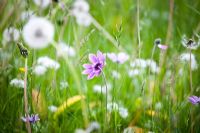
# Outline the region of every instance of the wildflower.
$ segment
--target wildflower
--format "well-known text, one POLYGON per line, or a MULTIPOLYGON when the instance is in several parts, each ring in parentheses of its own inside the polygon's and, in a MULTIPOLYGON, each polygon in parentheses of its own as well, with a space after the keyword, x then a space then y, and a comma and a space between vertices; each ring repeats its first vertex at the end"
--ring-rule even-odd
POLYGON ((93 133, 91 132, 96 131, 100 129, 100 124, 97 122, 91 122, 86 130, 86 133, 93 133))
POLYGON ((147 58, 146 63, 150 68, 151 72, 156 73, 160 72, 159 71, 159 68, 154 60, 148 59, 147 58))
POLYGON ((89 12, 89 4, 84 0, 76 0, 73 5, 72 14, 73 15, 74 15, 78 24, 81 25, 86 26, 86 27, 90 25, 92 20, 90 15, 89 12))
POLYGON ((28 46, 32 48, 39 49, 47 47, 49 43, 53 40, 54 34, 54 27, 52 23, 48 20, 46 18, 38 17, 34 17, 30 19, 24 27, 23 30, 23 36, 24 40, 28 46))
POLYGON ((12 79, 10 82, 10 86, 11 85, 18 88, 24 88, 24 80, 15 78, 16 79, 12 79))
POLYGON ((200 103, 200 98, 196 96, 192 96, 187 99, 191 102, 191 103, 195 105, 199 103, 200 103))
POLYGON ((68 55, 68 56, 73 57, 76 55, 75 49, 74 48, 70 46, 65 44, 64 42, 62 42, 58 43, 57 53, 56 51, 58 57, 60 57, 64 56, 64 57, 68 55))
POLYGON ((57 70, 60 66, 60 64, 56 61, 52 59, 47 56, 45 56, 38 58, 37 63, 38 64, 44 66, 44 67, 53 69, 57 70))
POLYGON ((155 105, 155 109, 158 110, 160 110, 162 107, 162 103, 161 102, 157 102, 155 105))
POLYGON ((113 53, 107 53, 108 58, 114 62, 116 62, 120 64, 122 64, 128 60, 129 59, 129 55, 125 53, 121 52, 117 54, 113 53))
POLYGON ((156 40, 155 38, 154 44, 158 46, 158 48, 163 49, 161 50, 165 50, 169 47, 167 45, 161 44, 161 40, 162 39, 158 38, 156 40))
POLYGON ((133 77, 138 75, 142 72, 141 71, 140 69, 135 69, 133 70, 128 70, 128 73, 129 77, 133 77))
POLYGON ((3 40, 5 43, 13 41, 18 41, 19 37, 20 37, 20 33, 19 30, 13 27, 8 27, 10 28, 6 28, 3 32, 3 40))
MULTIPOLYGON (((198 67, 197 61, 196 60, 194 54, 191 54, 191 68, 192 70, 196 70, 198 67)), ((190 53, 185 53, 181 54, 179 58, 180 58, 181 61, 186 62, 190 62, 190 53)))
POLYGON ((113 102, 112 103, 108 103, 107 106, 108 111, 110 112, 114 111, 118 111, 120 116, 123 118, 127 118, 128 116, 128 110, 122 106, 117 104, 118 103, 113 102))
POLYGON ((147 64, 145 60, 143 59, 138 59, 140 58, 136 59, 132 62, 130 64, 131 67, 135 67, 146 68, 147 66, 147 64))
POLYGON ((68 82, 64 81, 61 81, 60 84, 60 89, 68 88, 69 85, 68 82))
POLYGON ((46 8, 51 2, 51 0, 34 0, 34 3, 38 6, 42 8, 46 8))
POLYGON ((128 110, 126 108, 122 107, 119 108, 119 113, 122 118, 127 118, 128 116, 128 110))
POLYGON ((99 51, 98 50, 97 55, 91 54, 89 54, 89 59, 91 63, 92 64, 85 64, 82 66, 86 69, 81 73, 86 74, 88 75, 88 79, 91 79, 95 77, 95 76, 99 76, 100 75, 105 64, 105 60, 106 58, 104 54, 101 54, 103 53, 99 51))
POLYGON ((24 21, 28 20, 33 17, 35 17, 35 15, 33 11, 25 11, 21 13, 21 20, 24 21))
POLYGON ((47 70, 48 69, 44 66, 42 65, 36 65, 34 68, 33 72, 37 75, 39 76, 45 74, 45 73, 47 70))
POLYGON ((32 114, 31 116, 21 117, 21 119, 25 122, 29 121, 31 124, 35 123, 41 119, 39 118, 38 114, 34 115, 32 114))
POLYGON ((74 4, 73 5, 72 13, 75 17, 79 17, 80 13, 87 13, 89 10, 89 4, 84 0, 75 0, 74 4))
MULTIPOLYGON (((104 86, 98 85, 94 85, 93 90, 94 92, 99 93, 106 94, 106 88, 105 84, 104 86)), ((109 83, 107 84, 107 88, 108 90, 107 91, 110 91, 112 87, 113 86, 109 83)))
POLYGON ((53 105, 49 106, 48 109, 52 112, 56 112, 57 111, 57 107, 53 105))
POLYGON ((189 49, 194 49, 194 50, 198 48, 200 45, 200 38, 198 42, 196 42, 192 39, 187 39, 185 35, 182 36, 182 41, 181 42, 183 46, 189 49))
POLYGON ((90 25, 92 20, 90 14, 88 13, 80 13, 78 17, 76 17, 76 20, 77 24, 87 27, 90 25))
POLYGON ((120 73, 114 70, 112 72, 112 76, 117 79, 119 79, 121 77, 120 73))

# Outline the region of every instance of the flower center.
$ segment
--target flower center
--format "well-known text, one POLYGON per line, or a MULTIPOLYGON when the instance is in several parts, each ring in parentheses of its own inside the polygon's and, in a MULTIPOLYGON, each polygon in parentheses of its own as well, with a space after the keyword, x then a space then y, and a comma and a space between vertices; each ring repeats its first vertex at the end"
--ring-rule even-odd
POLYGON ((101 63, 97 63, 96 65, 95 63, 94 69, 96 70, 100 70, 101 66, 101 63))
POLYGON ((39 28, 37 31, 36 29, 35 35, 37 38, 41 38, 43 35, 41 30, 39 28))

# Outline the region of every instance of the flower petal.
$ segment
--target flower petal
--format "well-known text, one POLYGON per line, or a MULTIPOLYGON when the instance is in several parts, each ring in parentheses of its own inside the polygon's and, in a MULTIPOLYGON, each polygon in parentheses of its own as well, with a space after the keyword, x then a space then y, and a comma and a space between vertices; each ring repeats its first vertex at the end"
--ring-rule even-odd
POLYGON ((84 74, 89 74, 94 70, 92 69, 86 69, 81 73, 84 74))
POLYGON ((89 74, 87 79, 89 80, 93 78, 94 78, 95 74, 96 73, 91 73, 89 74))
POLYGON ((82 66, 86 69, 91 69, 92 68, 92 64, 85 64, 82 66))
POLYGON ((104 62, 105 60, 105 56, 101 51, 97 51, 97 58, 98 58, 100 62, 104 62))
POLYGON ((98 61, 98 57, 97 59, 96 55, 92 54, 89 54, 89 59, 91 63, 97 63, 98 61))

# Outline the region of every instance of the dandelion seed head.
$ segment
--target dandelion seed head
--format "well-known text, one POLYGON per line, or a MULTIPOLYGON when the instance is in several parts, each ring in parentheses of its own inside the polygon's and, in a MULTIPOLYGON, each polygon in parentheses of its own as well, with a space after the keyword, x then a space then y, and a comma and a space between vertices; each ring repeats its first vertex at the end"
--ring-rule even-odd
POLYGON ((197 49, 200 45, 200 40, 197 41, 199 42, 196 42, 192 39, 188 39, 185 34, 184 36, 183 34, 181 42, 183 46, 189 49, 193 49, 193 50, 197 49))
POLYGON ((35 15, 33 11, 25 11, 21 13, 21 20, 24 21, 28 20, 33 17, 35 17, 35 15))
POLYGON ((23 36, 24 40, 28 46, 32 48, 39 49, 47 47, 50 42, 53 41, 54 33, 54 27, 52 23, 48 20, 46 18, 38 17, 33 17, 35 18, 31 18, 26 24, 23 29, 23 36))
MULTIPOLYGON (((198 67, 197 61, 196 60, 194 54, 191 53, 191 68, 192 70, 196 70, 198 67)), ((182 62, 185 62, 190 63, 190 53, 184 53, 179 56, 181 57, 179 57, 182 62)))

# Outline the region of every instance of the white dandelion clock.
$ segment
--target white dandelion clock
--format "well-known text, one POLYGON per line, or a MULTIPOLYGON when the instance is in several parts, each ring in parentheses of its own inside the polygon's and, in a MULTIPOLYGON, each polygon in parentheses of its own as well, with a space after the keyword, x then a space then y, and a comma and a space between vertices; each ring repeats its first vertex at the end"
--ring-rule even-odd
POLYGON ((119 113, 121 117, 125 119, 126 118, 128 117, 128 109, 124 108, 125 107, 120 107, 119 109, 119 113))
POLYGON ((16 79, 12 79, 10 82, 10 85, 18 88, 24 88, 24 80, 15 78, 16 79))
POLYGON ((34 3, 38 6, 42 8, 46 8, 51 2, 51 0, 34 0, 34 3))
POLYGON ((89 12, 89 4, 84 0, 76 0, 73 5, 72 14, 76 17, 80 17, 78 16, 82 13, 86 13, 89 12))
POLYGON ((8 27, 10 28, 6 28, 3 32, 3 39, 5 43, 8 42, 14 41, 18 41, 19 37, 20 37, 20 33, 19 30, 13 27, 8 27))
MULTIPOLYGON (((196 42, 192 39, 188 39, 185 34, 184 36, 183 34, 181 42, 183 46, 189 49, 193 49, 193 50, 197 49, 200 45, 200 41, 196 42)), ((198 35, 197 34, 197 36, 198 36, 198 35)))
POLYGON ((32 48, 39 49, 47 47, 49 43, 53 41, 54 33, 54 27, 52 23, 48 20, 46 18, 38 17, 34 17, 30 19, 24 27, 23 30, 23 36, 24 40, 28 46, 32 48))

